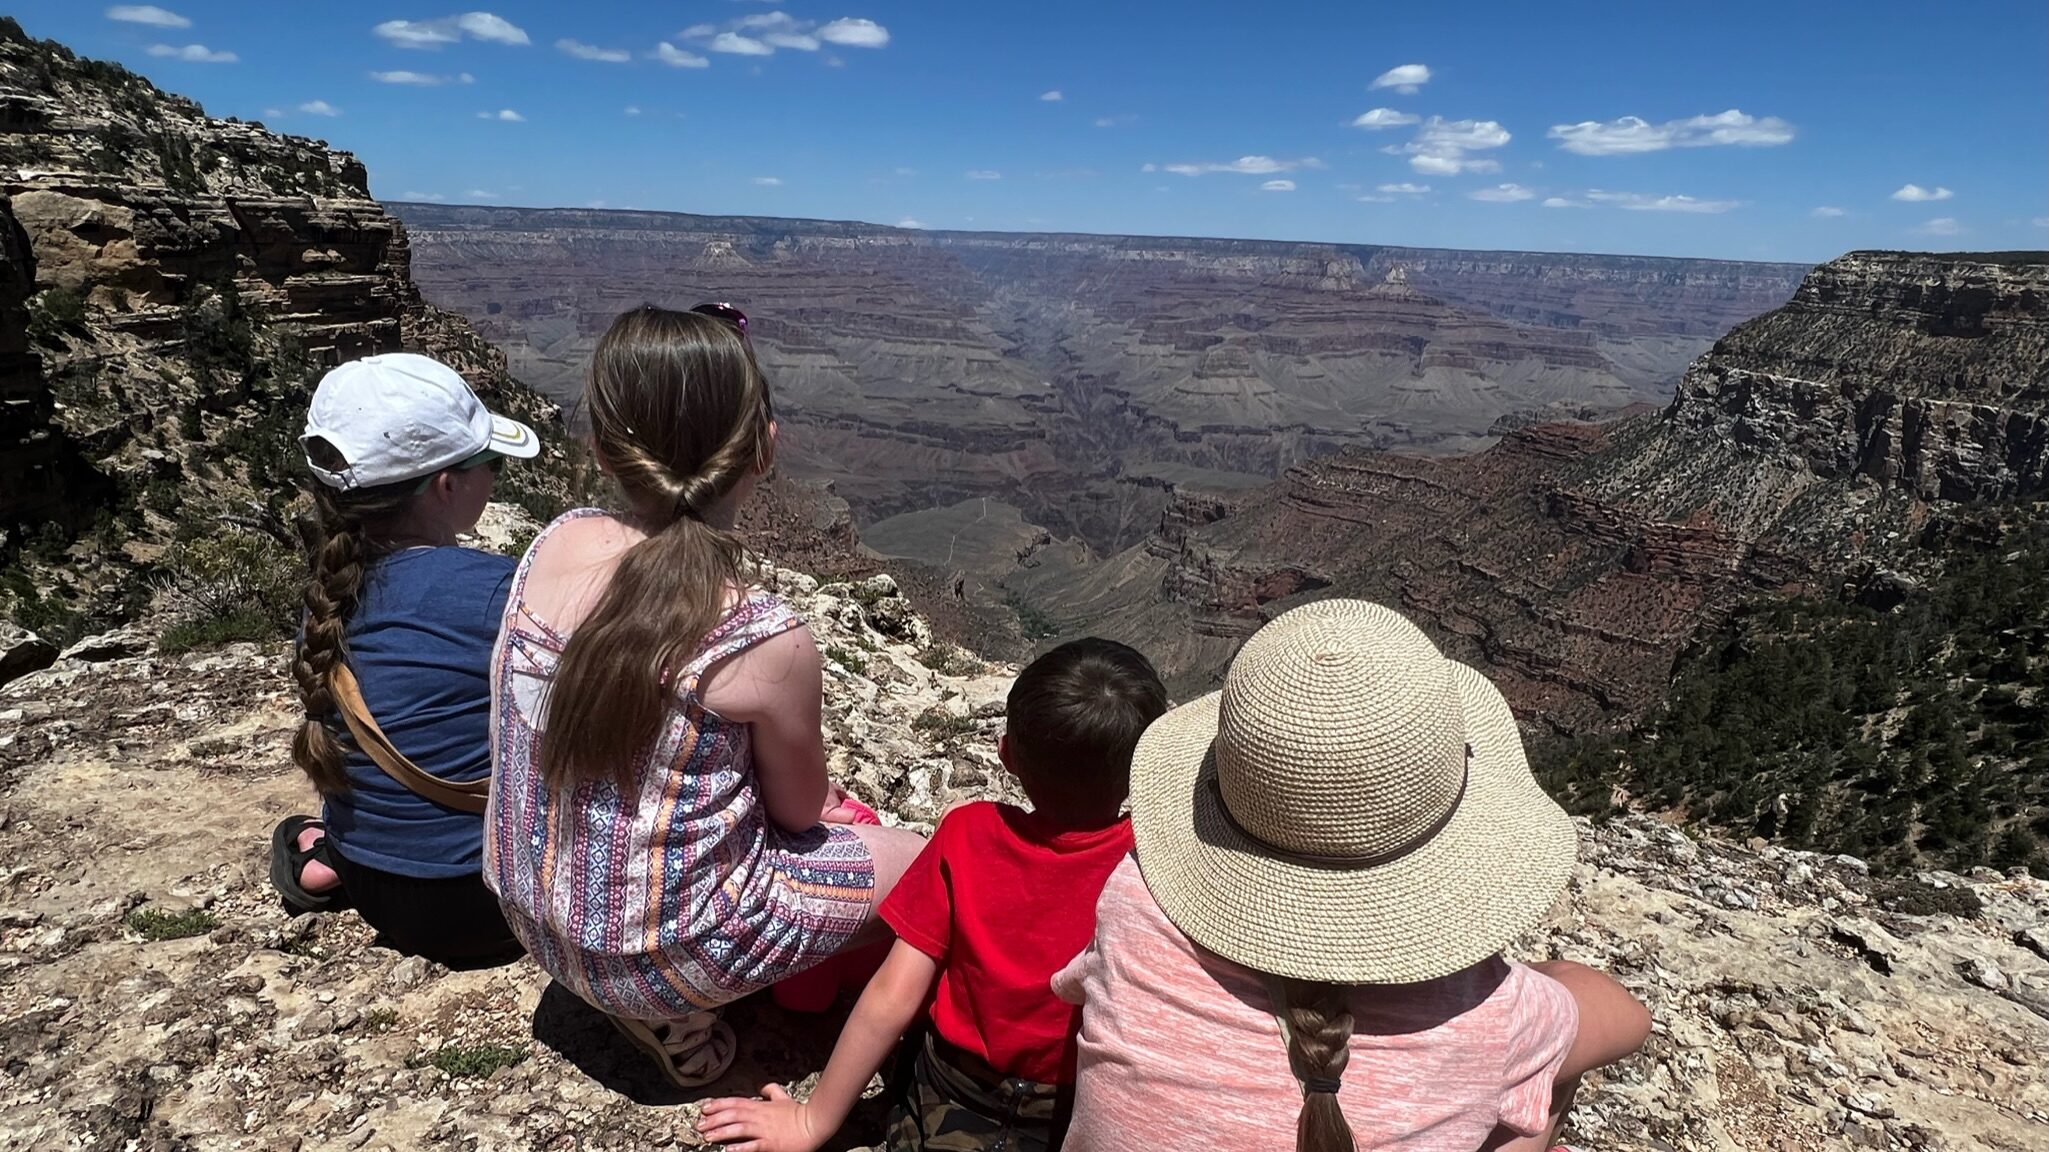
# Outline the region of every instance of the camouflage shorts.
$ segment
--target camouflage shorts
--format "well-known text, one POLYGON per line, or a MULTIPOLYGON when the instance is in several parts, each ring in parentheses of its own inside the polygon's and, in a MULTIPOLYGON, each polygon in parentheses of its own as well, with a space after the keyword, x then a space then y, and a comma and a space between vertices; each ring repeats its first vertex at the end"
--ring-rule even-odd
POLYGON ((1055 1086, 997 1074, 977 1059, 927 1035, 916 1055, 914 1066, 891 1113, 888 1146, 891 1150, 926 1150, 930 1152, 1045 1152, 1058 1146, 1058 1132, 1066 1127, 1062 1095, 1055 1086))

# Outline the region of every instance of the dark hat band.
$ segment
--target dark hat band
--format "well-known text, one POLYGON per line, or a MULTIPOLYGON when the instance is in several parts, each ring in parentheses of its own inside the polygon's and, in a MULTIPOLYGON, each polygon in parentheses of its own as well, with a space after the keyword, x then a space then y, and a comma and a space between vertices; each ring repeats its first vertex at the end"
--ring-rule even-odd
POLYGON ((1428 827, 1396 847, 1382 852, 1362 854, 1328 854, 1310 853, 1278 846, 1246 828, 1233 814, 1221 789, 1219 778, 1213 772, 1206 783, 1217 799, 1217 810, 1232 829, 1257 845, 1267 854, 1291 862, 1325 868, 1359 869, 1383 866, 1399 860, 1417 851, 1444 831, 1458 810, 1467 790, 1473 753, 1469 742, 1465 747, 1465 758, 1458 790, 1441 815, 1428 827))

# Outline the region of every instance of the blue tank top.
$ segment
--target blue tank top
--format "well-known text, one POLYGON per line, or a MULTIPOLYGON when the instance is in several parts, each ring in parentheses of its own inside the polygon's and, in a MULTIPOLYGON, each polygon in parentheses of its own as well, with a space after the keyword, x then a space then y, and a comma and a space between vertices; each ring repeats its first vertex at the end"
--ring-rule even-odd
MULTIPOLYGON (((346 631, 350 664, 372 715, 394 745, 425 772, 457 782, 486 778, 490 770, 490 659, 516 565, 512 558, 457 546, 402 550, 372 566, 346 631)), ((324 816, 333 847, 351 862, 404 876, 429 879, 478 874, 481 868, 482 818, 427 801, 388 776, 365 755, 351 751, 347 763, 350 792, 326 800, 324 816)))

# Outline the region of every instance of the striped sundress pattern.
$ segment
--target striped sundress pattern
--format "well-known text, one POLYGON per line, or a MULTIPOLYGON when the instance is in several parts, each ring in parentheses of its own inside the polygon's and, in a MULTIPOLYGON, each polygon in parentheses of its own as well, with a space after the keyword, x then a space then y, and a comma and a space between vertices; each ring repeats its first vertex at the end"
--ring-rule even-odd
POLYGON ((822 825, 792 836, 765 818, 751 765, 749 729, 708 711, 696 692, 705 669, 802 621, 775 595, 755 589, 715 628, 677 678, 676 691, 661 736, 633 768, 631 787, 623 791, 610 781, 588 782, 552 795, 540 779, 539 750, 549 684, 567 638, 526 608, 523 593, 533 553, 559 523, 601 511, 579 508, 557 519, 537 537, 517 571, 493 663, 493 780, 486 819, 483 872, 515 933, 545 970, 604 1012, 647 1020, 672 1019, 735 1000, 795 974, 843 948, 870 912, 875 872, 867 849, 847 827, 822 825))

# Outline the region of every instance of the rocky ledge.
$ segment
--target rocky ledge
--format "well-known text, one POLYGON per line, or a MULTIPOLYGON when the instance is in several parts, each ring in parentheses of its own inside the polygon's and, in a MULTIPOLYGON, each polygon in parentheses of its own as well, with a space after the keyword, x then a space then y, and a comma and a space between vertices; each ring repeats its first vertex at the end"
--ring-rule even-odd
MULTIPOLYGON (((76 646, 53 666, 0 688, 0 1146, 21 1149, 414 1149, 639 1148, 695 1145, 696 1096, 672 1091, 595 1014, 527 963, 459 973, 382 949, 351 913, 287 919, 268 890, 264 854, 269 824, 314 802, 286 752, 295 717, 279 651, 245 644, 172 658, 135 633, 76 646)), ((1657 1027, 1645 1052, 1590 1084, 1575 1115, 1576 1144, 1591 1149, 1703 1150, 1867 1147, 2017 1152, 2049 1146, 2049 882, 1985 872, 1875 881, 1858 861, 1691 837, 1676 827, 1633 816, 1582 830, 1582 859, 1567 897, 1519 954, 1579 959, 1609 969, 1652 1005, 1657 1027)), ((938 647, 886 577, 833 586, 780 570, 769 579, 811 623, 826 661, 826 729, 835 775, 892 821, 923 827, 953 798, 1012 795, 992 753, 1012 669, 938 647)), ((763 1002, 732 1007, 743 1059, 715 1092, 745 1091, 770 1078, 806 1084, 827 1056, 839 1018, 790 1016, 763 1002)), ((861 1148, 879 1139, 880 1104, 872 1100, 831 1146, 861 1148)))

